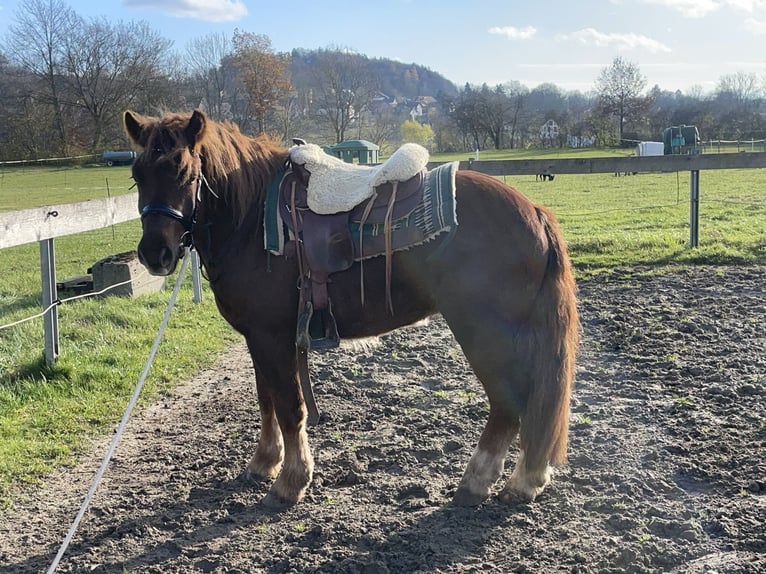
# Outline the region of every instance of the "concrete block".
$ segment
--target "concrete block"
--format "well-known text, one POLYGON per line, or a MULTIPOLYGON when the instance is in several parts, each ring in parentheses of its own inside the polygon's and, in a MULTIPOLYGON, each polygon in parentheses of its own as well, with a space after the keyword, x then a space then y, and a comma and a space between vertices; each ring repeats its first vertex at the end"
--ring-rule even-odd
POLYGON ((139 261, 135 250, 110 256, 95 263, 90 270, 93 278, 93 291, 98 292, 111 286, 125 283, 107 291, 102 295, 114 295, 135 297, 145 293, 157 292, 163 289, 165 281, 164 277, 150 275, 146 269, 139 261))

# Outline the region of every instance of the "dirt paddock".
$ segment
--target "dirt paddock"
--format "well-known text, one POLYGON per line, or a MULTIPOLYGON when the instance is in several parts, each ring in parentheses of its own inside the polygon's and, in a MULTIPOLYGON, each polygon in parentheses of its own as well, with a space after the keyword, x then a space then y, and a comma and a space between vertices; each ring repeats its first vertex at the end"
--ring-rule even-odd
MULTIPOLYGON (((251 455, 259 425, 252 371, 243 345, 226 352, 215 367, 200 373, 169 396, 135 416, 58 572, 136 573, 344 573, 377 574, 405 572, 742 573, 766 571, 766 267, 688 267, 671 270, 627 269, 579 282, 583 335, 573 406, 569 463, 556 472, 552 486, 533 504, 503 505, 494 498, 477 508, 458 508, 449 504, 488 412, 484 394, 442 320, 388 334, 375 349, 334 351, 312 357, 315 390, 323 421, 309 431, 316 462, 315 480, 302 504, 279 512, 265 508, 260 502, 270 485, 246 480, 241 473, 251 455)), ((52 560, 88 488, 110 439, 103 439, 72 469, 65 469, 48 478, 43 487, 18 495, 15 505, 0 516, 0 573, 44 572, 52 560)), ((510 468, 517 452, 511 451, 506 467, 510 468)))

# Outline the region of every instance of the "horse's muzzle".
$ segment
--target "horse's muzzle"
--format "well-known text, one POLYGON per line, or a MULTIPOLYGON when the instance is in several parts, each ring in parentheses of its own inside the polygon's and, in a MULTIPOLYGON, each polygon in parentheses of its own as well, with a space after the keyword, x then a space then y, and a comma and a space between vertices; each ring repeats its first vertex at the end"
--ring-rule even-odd
POLYGON ((180 246, 175 251, 166 245, 163 245, 158 248, 148 249, 143 240, 138 244, 138 258, 142 265, 148 270, 150 274, 158 276, 166 276, 172 273, 175 269, 181 254, 182 246, 180 246))

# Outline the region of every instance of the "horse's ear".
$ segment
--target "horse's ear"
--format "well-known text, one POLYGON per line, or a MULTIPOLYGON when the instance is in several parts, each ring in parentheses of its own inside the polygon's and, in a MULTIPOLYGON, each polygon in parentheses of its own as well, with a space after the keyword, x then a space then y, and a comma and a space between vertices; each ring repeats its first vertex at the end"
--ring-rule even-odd
POLYGON ((124 126, 127 133, 133 143, 141 147, 145 147, 145 130, 147 123, 147 119, 127 109, 124 114, 124 126))
POLYGON ((204 112, 200 110, 195 110, 191 116, 185 131, 185 134, 190 147, 196 151, 199 151, 200 144, 204 137, 207 125, 207 118, 204 112))

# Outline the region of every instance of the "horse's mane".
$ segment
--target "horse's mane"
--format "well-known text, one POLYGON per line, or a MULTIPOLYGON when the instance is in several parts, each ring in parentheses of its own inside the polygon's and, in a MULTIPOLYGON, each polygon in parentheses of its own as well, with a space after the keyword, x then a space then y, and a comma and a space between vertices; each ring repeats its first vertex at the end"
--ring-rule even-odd
MULTIPOLYGON (((265 134, 255 137, 243 135, 236 125, 228 121, 218 122, 208 118, 199 139, 198 149, 203 163, 203 172, 211 189, 232 211, 234 222, 239 224, 254 203, 262 205, 268 185, 284 165, 288 156, 287 150, 265 134)), ((193 155, 185 131, 189 123, 190 113, 168 113, 163 116, 148 136, 144 146, 146 150, 173 150, 165 153, 166 157, 172 155, 177 157, 179 177, 186 179, 193 177, 193 155)))

